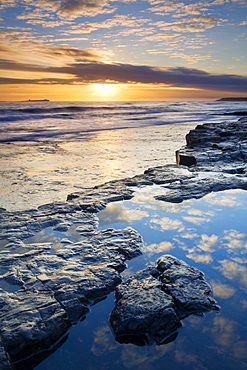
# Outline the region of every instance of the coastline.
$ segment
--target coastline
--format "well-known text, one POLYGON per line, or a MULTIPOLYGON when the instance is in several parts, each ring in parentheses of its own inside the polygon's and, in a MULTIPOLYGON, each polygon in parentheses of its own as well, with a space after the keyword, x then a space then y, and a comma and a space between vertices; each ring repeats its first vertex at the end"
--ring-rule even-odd
POLYGON ((13 211, 32 209, 55 200, 65 202, 68 193, 102 184, 107 181, 125 178, 140 174, 147 168, 175 162, 175 151, 185 143, 185 136, 190 129, 194 128, 194 122, 177 126, 173 125, 155 126, 107 131, 88 134, 82 142, 24 142, 0 143, 2 183, 0 189, 2 196, 0 200, 0 207, 13 211), (165 145, 167 140, 170 145, 165 145))
MULTIPOLYGON (((40 310, 42 300, 47 300, 47 305, 54 310, 44 310, 44 315, 52 324, 48 335, 53 335, 54 342, 66 333, 72 322, 76 322, 88 313, 88 306, 108 294, 121 282, 119 272, 126 268, 124 260, 133 258, 141 253, 142 245, 141 235, 129 229, 124 231, 109 231, 103 232, 97 231, 97 213, 106 207, 109 203, 133 198, 134 190, 143 186, 164 185, 164 194, 155 195, 156 200, 174 203, 179 203, 185 200, 194 198, 198 199, 209 193, 230 189, 242 189, 247 190, 247 180, 246 175, 247 167, 246 128, 247 120, 243 118, 233 123, 213 124, 216 131, 212 130, 212 124, 200 126, 190 132, 187 137, 187 146, 177 152, 178 164, 161 166, 148 169, 141 175, 123 179, 110 181, 91 189, 87 189, 69 194, 66 203, 56 203, 44 205, 35 210, 20 212, 10 212, 2 210, 1 215, 3 221, 2 239, 12 245, 12 256, 5 252, 1 252, 3 264, 8 271, 4 274, 3 279, 16 286, 22 287, 16 293, 1 292, 1 298, 9 312, 17 302, 25 301, 25 306, 34 310, 35 304, 40 310), (100 271, 101 278, 94 272, 93 277, 87 274, 82 294, 85 300, 78 296, 79 292, 76 283, 78 276, 70 277, 70 282, 64 285, 61 292, 61 282, 65 277, 67 271, 58 264, 60 275, 56 277, 57 281, 52 277, 49 262, 52 255, 52 263, 59 263, 56 259, 62 258, 70 263, 71 254, 77 255, 79 259, 84 247, 88 250, 99 243, 107 243, 107 239, 116 241, 113 247, 119 249, 117 238, 123 241, 122 250, 129 250, 128 255, 124 252, 123 256, 110 255, 111 271, 110 276, 108 270, 103 270, 100 260, 94 261, 100 271), (35 251, 25 251, 25 239, 33 236, 45 228, 52 226, 54 230, 67 231, 79 220, 82 234, 87 241, 79 248, 71 243, 62 249, 49 254, 51 246, 41 244, 35 251), (39 260, 38 276, 33 278, 34 268, 31 277, 29 272, 25 271, 25 264, 36 268, 39 260), (18 248, 24 248, 24 253, 18 256, 18 248), (32 304, 33 296, 31 292, 35 293, 37 301, 32 304), (49 294, 44 293, 44 285, 49 289, 49 294), (136 250, 132 250, 133 244, 137 246, 136 250), (51 291, 55 292, 52 299, 51 291), (183 165, 189 162, 189 167, 183 165), (104 275, 106 280, 101 281, 104 275), (92 283, 94 287, 92 292, 92 283)), ((11 355, 12 359, 19 360, 31 355, 33 342, 32 336, 34 332, 39 336, 39 329, 33 325, 30 334, 25 336, 24 346, 14 355, 10 344, 13 338, 9 332, 2 331, 3 346, 1 360, 6 369, 11 368, 6 351, 11 355)), ((23 342, 22 330, 18 328, 13 331, 16 343, 23 342)), ((6 315, 4 310, 4 322, 11 326, 11 314, 6 315)), ((47 336, 39 339, 39 345, 46 347, 47 336)), ((27 314, 26 324, 31 322, 31 318, 27 314)), ((93 256, 85 255, 84 260, 93 256)))

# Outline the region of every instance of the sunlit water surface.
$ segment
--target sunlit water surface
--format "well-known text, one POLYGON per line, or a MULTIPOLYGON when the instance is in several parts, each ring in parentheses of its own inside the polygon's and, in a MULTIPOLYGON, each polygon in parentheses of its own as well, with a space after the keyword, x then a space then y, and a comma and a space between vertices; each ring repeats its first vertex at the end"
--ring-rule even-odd
MULTIPOLYGON (((212 285, 214 297, 221 308, 219 313, 210 312, 201 317, 193 315, 184 320, 176 340, 166 345, 140 347, 130 344, 120 344, 116 342, 108 321, 110 313, 114 305, 114 295, 112 294, 105 300, 91 307, 91 312, 84 321, 80 322, 72 328, 65 343, 35 368, 39 370, 95 369, 136 369, 159 370, 167 368, 172 369, 245 369, 247 365, 247 322, 246 318, 247 306, 247 238, 246 227, 247 193, 241 190, 234 190, 208 194, 202 199, 185 201, 179 205, 155 200, 154 196, 166 190, 160 186, 151 186, 138 189, 133 200, 111 203, 98 215, 100 220, 100 230, 108 227, 123 228, 129 225, 139 231, 144 238, 145 246, 144 254, 128 263, 129 267, 123 274, 124 279, 148 265, 154 264, 158 257, 164 254, 171 254, 202 270, 205 274, 206 280, 212 285)), ((60 238, 65 237, 72 237, 61 233, 60 238)), ((48 231, 47 240, 52 236, 48 231)), ((56 243, 60 242, 57 234, 56 243)), ((45 232, 42 239, 45 241, 45 232)))

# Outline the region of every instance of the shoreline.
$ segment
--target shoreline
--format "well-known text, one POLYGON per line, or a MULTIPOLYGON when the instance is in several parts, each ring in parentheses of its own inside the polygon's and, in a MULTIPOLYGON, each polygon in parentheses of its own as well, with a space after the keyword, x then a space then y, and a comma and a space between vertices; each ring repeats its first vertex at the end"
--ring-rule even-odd
POLYGON ((8 145, 0 143, 2 182, 0 190, 2 195, 0 202, 0 207, 12 211, 32 209, 55 200, 65 202, 68 193, 84 188, 90 188, 108 181, 132 176, 142 173, 146 168, 164 164, 175 163, 175 151, 184 144, 186 133, 196 125, 192 123, 177 127, 173 125, 157 126, 107 131, 88 136, 88 139, 81 142, 42 143, 21 143, 17 145, 13 143, 8 145), (167 140, 169 144, 165 145, 167 140))
MULTIPOLYGON (((50 347, 65 334, 71 325, 87 315, 90 305, 102 299, 118 286, 122 289, 120 274, 126 267, 125 261, 142 253, 142 237, 135 230, 128 228, 118 231, 111 229, 98 231, 97 213, 105 208, 107 204, 121 200, 127 200, 133 197, 134 189, 149 185, 165 185, 164 194, 156 195, 155 199, 166 202, 179 203, 187 199, 200 198, 209 193, 230 189, 247 189, 247 119, 243 118, 235 122, 199 125, 187 135, 187 145, 176 152, 178 164, 160 166, 147 169, 143 174, 128 178, 110 181, 98 186, 69 194, 66 202, 44 204, 37 209, 16 212, 0 211, 3 225, 1 239, 8 240, 9 248, 12 243, 12 254, 1 251, 1 262, 7 271, 2 277, 8 283, 19 287, 16 292, 0 292, 4 310, 2 317, 2 340, 3 344, 0 361, 7 370, 11 368, 10 356, 15 362, 35 353, 33 338, 34 332, 41 348, 46 349, 48 343, 50 347), (58 231, 68 231, 75 222, 79 223, 84 240, 80 245, 71 243, 50 254, 52 246, 40 244, 35 250, 25 251, 25 239, 48 227, 58 231), (42 306, 43 317, 37 326, 35 319, 28 315, 28 306, 31 313, 36 310, 38 316, 42 306), (46 332, 41 334, 39 328, 44 320, 49 320, 51 325, 46 332), (20 327, 15 327, 15 314, 10 313, 19 306, 20 327), (86 278, 78 283, 78 273, 83 267, 86 278), (108 245, 109 242, 109 252, 96 250, 98 245, 108 245), (72 266, 76 267, 72 275, 67 273, 72 266), (20 345, 19 349, 11 347, 14 338, 15 346, 20 345), (22 301, 25 305, 25 318, 23 314, 22 301), (102 264, 107 259, 110 268, 102 264), (23 319, 26 332, 23 338, 23 319), (12 332, 5 329, 5 325, 12 328, 12 332), (25 252, 18 253, 23 248, 25 252), (81 265, 81 259, 86 262, 81 265)), ((202 295, 206 309, 215 309, 215 302, 206 298, 210 291, 206 282, 207 294, 202 295)), ((153 267, 142 279, 158 274, 153 267)), ((116 335, 123 334, 117 323, 116 335)), ((112 321, 116 322, 116 310, 112 321)), ((156 268, 163 273, 163 267, 156 268)), ((180 325, 177 320, 174 328, 180 325)))

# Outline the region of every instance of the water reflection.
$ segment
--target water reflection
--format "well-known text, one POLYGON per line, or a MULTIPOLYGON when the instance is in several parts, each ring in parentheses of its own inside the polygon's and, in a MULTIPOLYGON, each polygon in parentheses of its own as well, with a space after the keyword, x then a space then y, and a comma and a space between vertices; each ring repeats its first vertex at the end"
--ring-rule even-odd
POLYGON ((217 352, 225 352, 237 359, 242 360, 246 360, 246 354, 247 342, 246 340, 242 340, 239 334, 239 326, 237 322, 228 318, 221 316, 217 316, 213 321, 213 326, 210 328, 204 328, 203 332, 209 331, 211 335, 213 340, 217 346, 217 352))
POLYGON ((219 193, 211 193, 205 196, 205 201, 213 205, 218 205, 224 207, 235 207, 240 206, 243 204, 241 200, 238 199, 237 195, 232 195, 232 193, 235 194, 239 192, 238 190, 229 190, 227 194, 223 192, 219 193))
POLYGON ((143 219, 144 217, 148 217, 149 215, 147 211, 143 211, 137 208, 135 209, 130 209, 128 208, 123 204, 110 203, 106 209, 101 212, 101 216, 100 217, 102 226, 105 225, 122 222, 129 223, 139 220, 143 219))
POLYGON ((201 225, 206 222, 210 222, 211 220, 210 218, 200 217, 185 216, 181 217, 186 221, 193 224, 197 225, 201 225))
POLYGON ((231 260, 226 259, 218 262, 221 265, 218 269, 227 279, 232 280, 237 280, 241 287, 247 289, 247 269, 244 265, 231 260))
POLYGON ((108 354, 108 353, 113 351, 119 346, 112 336, 110 328, 107 324, 103 326, 98 328, 94 331, 94 340, 93 345, 91 348, 91 352, 96 356, 100 356, 103 354, 108 354))
POLYGON ((147 245, 145 249, 146 252, 159 253, 164 253, 169 251, 174 248, 174 244, 168 241, 164 241, 157 244, 155 243, 147 245))
POLYGON ((197 263, 210 264, 212 261, 213 263, 213 258, 211 254, 203 254, 193 253, 189 253, 185 256, 188 258, 192 260, 197 263))
POLYGON ((176 230, 180 232, 184 230, 185 228, 183 224, 180 220, 174 219, 172 219, 168 217, 163 217, 161 218, 151 218, 149 222, 152 224, 155 224, 155 226, 151 225, 149 226, 152 228, 157 228, 156 224, 157 226, 158 225, 161 227, 158 229, 167 230, 176 230))
POLYGON ((223 299, 228 299, 232 297, 235 293, 236 291, 237 290, 233 288, 226 284, 221 284, 223 283, 213 281, 211 284, 213 289, 213 293, 215 297, 219 297, 223 299))
MULTIPOLYGON (((92 311, 85 321, 74 328, 60 353, 60 361, 57 361, 56 353, 39 366, 39 370, 49 370, 62 366, 60 370, 66 370, 66 363, 72 364, 71 356, 79 369, 82 363, 85 368, 150 370, 162 370, 166 368, 189 370, 207 369, 214 370, 221 368, 231 370, 247 366, 247 324, 246 320, 247 302, 247 238, 246 227, 247 191, 227 191, 208 195, 202 199, 186 201, 180 204, 172 204, 156 200, 154 196, 165 191, 161 186, 137 188, 135 197, 131 200, 109 204, 105 210, 99 213, 99 229, 109 227, 120 228, 131 226, 142 234, 145 244, 145 254, 128 262, 128 268, 123 274, 123 279, 155 262, 163 254, 170 253, 203 271, 207 280, 211 283, 214 296, 221 308, 219 314, 207 313, 204 317, 192 316, 184 320, 178 336, 175 341, 164 345, 139 347, 132 344, 120 344, 116 342, 108 323, 109 315, 114 305, 114 296, 109 297, 104 301, 92 307, 92 311)), ((63 237, 71 241, 71 237, 66 233, 63 237)))
MULTIPOLYGON (((239 368, 239 360, 247 366, 247 343, 246 339, 247 325, 241 314, 247 311, 247 298, 246 294, 247 282, 247 241, 246 228, 247 192, 239 190, 233 190, 210 194, 199 200, 189 200, 177 205, 155 200, 155 195, 162 193, 165 189, 160 186, 138 188, 133 200, 124 202, 123 216, 130 213, 134 215, 137 208, 140 213, 140 219, 132 217, 131 226, 138 230, 144 238, 145 244, 145 253, 142 263, 148 260, 153 264, 161 254, 171 253, 204 271, 206 277, 211 283, 214 295, 221 307, 221 313, 215 317, 208 315, 204 318, 190 318, 184 323, 187 332, 181 331, 179 337, 174 343, 165 346, 171 348, 174 358, 169 360, 175 366, 193 369, 217 369, 221 363, 225 369, 239 368), (193 345, 188 341, 187 334, 192 336, 193 345), (195 345, 197 336, 202 350, 195 345), (208 358, 209 352, 215 362, 208 358), (141 220, 141 214, 145 215, 141 220)), ((134 357, 133 363, 129 360, 127 367, 142 361, 136 354, 141 352, 131 347, 127 352, 134 357)), ((135 265, 138 259, 130 262, 130 271, 136 271, 135 265)), ((117 219, 123 221, 124 217, 118 215, 117 219)), ((104 223, 105 220, 100 220, 100 225, 104 223)), ((124 221, 121 226, 125 226, 124 221)))

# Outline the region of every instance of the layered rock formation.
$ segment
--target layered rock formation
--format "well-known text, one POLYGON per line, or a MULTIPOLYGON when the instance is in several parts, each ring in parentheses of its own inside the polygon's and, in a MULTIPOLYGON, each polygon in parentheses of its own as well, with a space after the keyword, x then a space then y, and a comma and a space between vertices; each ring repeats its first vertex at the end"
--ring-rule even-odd
POLYGON ((178 165, 170 165, 149 169, 142 174, 131 178, 110 182, 94 188, 68 195, 67 203, 57 203, 45 205, 37 209, 23 212, 10 212, 0 209, 2 251, 0 255, 0 287, 0 369, 12 369, 12 362, 19 361, 38 352, 50 348, 66 335, 68 328, 88 313, 90 305, 102 299, 118 286, 116 307, 111 316, 111 323, 119 341, 132 341, 140 345, 154 341, 159 344, 165 343, 181 324, 181 319, 190 314, 216 308, 215 304, 208 296, 210 289, 201 272, 170 256, 158 262, 156 268, 150 267, 138 273, 122 284, 121 273, 126 267, 126 261, 142 253, 142 237, 131 228, 120 230, 109 229, 102 231, 97 231, 98 220, 96 214, 110 202, 129 199, 134 195, 134 187, 157 184, 161 185, 165 193, 155 198, 169 202, 181 202, 186 199, 199 198, 210 192, 236 188, 247 190, 246 166, 247 152, 247 120, 242 118, 238 122, 200 125, 188 134, 186 147, 177 152, 178 165), (38 241, 26 244, 26 239, 48 230, 57 233, 70 232, 77 241, 63 239, 57 246, 53 241, 42 243, 38 241))
POLYGON ((8 358, 15 362, 40 351, 47 350, 65 335, 71 325, 75 323, 89 312, 89 306, 103 299, 121 282, 120 274, 126 267, 125 261, 141 254, 143 242, 141 236, 134 230, 130 228, 121 230, 108 229, 100 232, 96 232, 90 237, 77 243, 66 245, 56 251, 48 247, 37 246, 37 250, 21 254, 1 253, 0 268, 2 273, 1 278, 5 288, 0 290, 0 332, 1 336, 0 369, 6 369, 11 368, 8 358))

